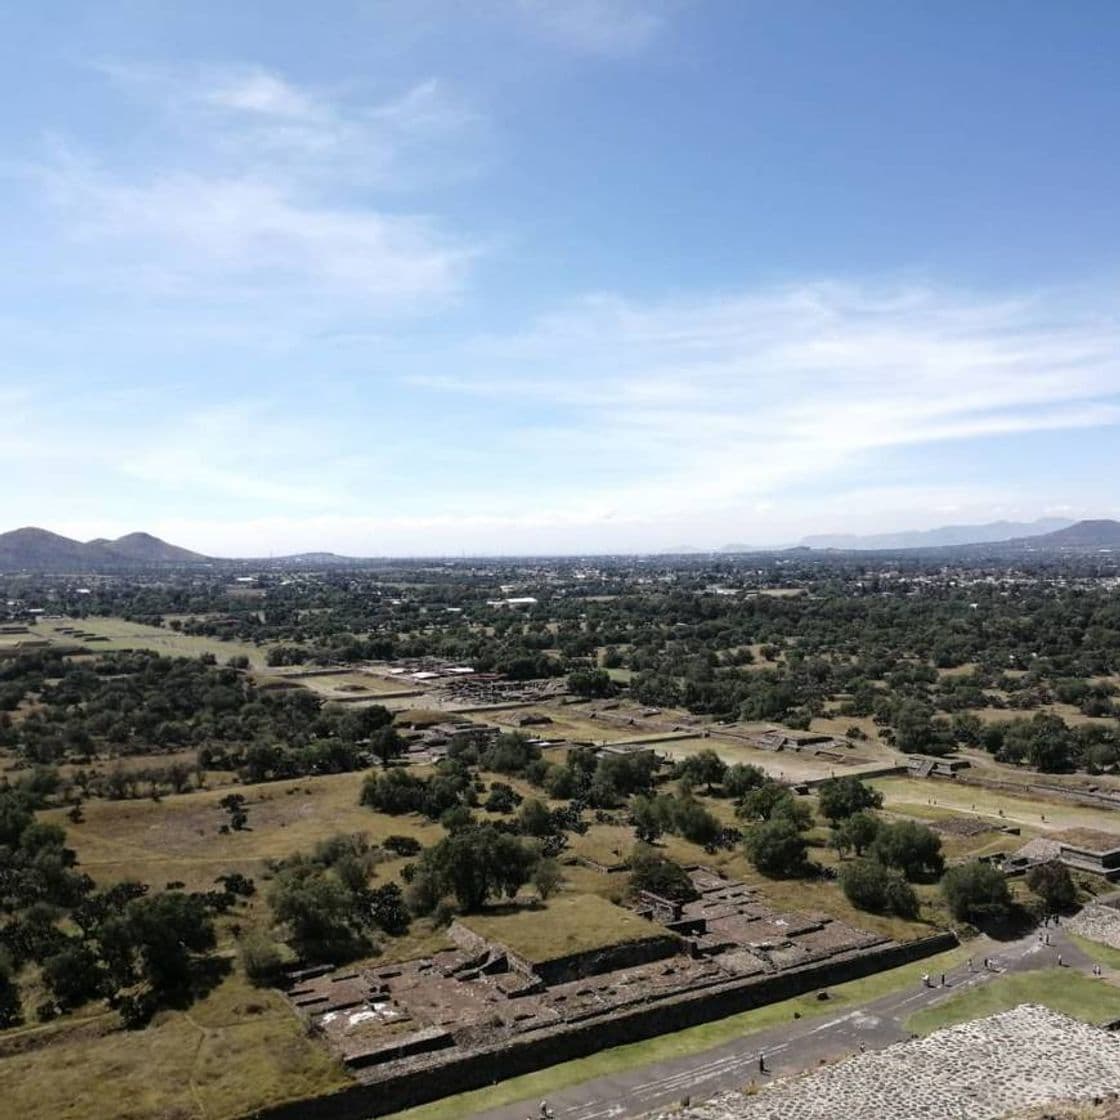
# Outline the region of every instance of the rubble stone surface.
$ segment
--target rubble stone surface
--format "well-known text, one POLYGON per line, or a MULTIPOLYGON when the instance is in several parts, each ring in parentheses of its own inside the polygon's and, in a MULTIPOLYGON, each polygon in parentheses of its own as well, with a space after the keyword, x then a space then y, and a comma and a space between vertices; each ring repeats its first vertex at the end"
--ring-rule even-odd
POLYGON ((1052 1101, 1088 1101, 1120 1092, 1120 1037, 1037 1005, 1025 1004, 1009 1011, 940 1030, 925 1037, 856 1056, 801 1077, 778 1081, 753 1093, 726 1093, 702 1104, 657 1114, 653 1120, 838 1120, 852 1117, 879 1120, 992 1120, 1052 1101))

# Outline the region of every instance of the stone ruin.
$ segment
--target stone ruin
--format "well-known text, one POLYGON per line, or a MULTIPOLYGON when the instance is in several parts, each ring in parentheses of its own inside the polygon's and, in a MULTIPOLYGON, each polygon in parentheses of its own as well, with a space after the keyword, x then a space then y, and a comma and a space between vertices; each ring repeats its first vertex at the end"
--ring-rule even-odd
POLYGON ((1090 1026, 1041 1006, 1025 1004, 1014 1009, 933 1032, 926 1037, 855 1055, 844 1061, 798 1077, 780 1080, 751 1092, 727 1092, 701 1104, 658 1113, 648 1120, 839 1120, 850 1116, 879 1120, 993 1120, 1056 1100, 1090 1102, 1120 1091, 1120 1038, 1114 1033, 1090 1026))
POLYGON ((420 959, 391 965, 374 962, 350 969, 305 971, 294 975, 287 994, 296 1009, 362 1080, 384 1079, 424 1058, 432 1063, 539 1032, 580 1031, 638 1008, 650 1008, 679 997, 717 991, 837 958, 876 952, 895 943, 822 914, 774 911, 753 888, 701 868, 690 873, 699 898, 684 905, 646 894, 635 909, 649 920, 649 936, 548 960, 532 961, 456 922, 449 932, 457 947, 420 959))

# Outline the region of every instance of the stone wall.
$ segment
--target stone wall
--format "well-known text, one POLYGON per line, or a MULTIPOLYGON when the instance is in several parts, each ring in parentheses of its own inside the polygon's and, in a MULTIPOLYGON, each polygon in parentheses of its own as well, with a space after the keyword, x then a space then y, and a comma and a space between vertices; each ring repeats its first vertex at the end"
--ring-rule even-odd
POLYGON ((274 1106, 253 1114, 261 1120, 367 1120, 598 1052, 717 1019, 895 967, 951 948, 958 943, 951 932, 923 939, 853 952, 820 963, 729 983, 628 1010, 608 1018, 543 1030, 469 1051, 414 1059, 369 1072, 370 1081, 326 1096, 274 1106))
POLYGON ((662 934, 635 941, 577 953, 528 966, 549 986, 571 982, 586 977, 633 967, 674 956, 682 951, 682 943, 675 935, 662 934))

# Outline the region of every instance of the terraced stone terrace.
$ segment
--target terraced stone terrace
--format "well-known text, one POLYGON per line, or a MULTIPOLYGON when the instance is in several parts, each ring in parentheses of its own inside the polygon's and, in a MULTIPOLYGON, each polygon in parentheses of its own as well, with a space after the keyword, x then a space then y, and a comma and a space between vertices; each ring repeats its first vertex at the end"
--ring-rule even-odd
POLYGON ((297 977, 287 994, 293 1005, 363 1079, 392 1076, 397 1065, 422 1055, 451 1057, 541 1031, 577 1030, 638 1009, 761 981, 799 968, 894 947, 888 939, 818 914, 775 911, 756 890, 702 868, 690 873, 700 898, 683 906, 647 894, 632 911, 595 896, 558 896, 545 907, 461 918, 448 931, 456 948, 402 964, 365 966, 297 977))
POLYGON ((658 1113, 649 1120, 839 1120, 850 1117, 889 1120, 993 1120, 1052 1101, 1090 1102, 1120 1092, 1120 1037, 1037 1005, 1025 1004, 1011 1010, 949 1028, 878 1051, 864 1053, 806 1075, 777 1082, 753 1092, 724 1093, 706 1103, 658 1113))

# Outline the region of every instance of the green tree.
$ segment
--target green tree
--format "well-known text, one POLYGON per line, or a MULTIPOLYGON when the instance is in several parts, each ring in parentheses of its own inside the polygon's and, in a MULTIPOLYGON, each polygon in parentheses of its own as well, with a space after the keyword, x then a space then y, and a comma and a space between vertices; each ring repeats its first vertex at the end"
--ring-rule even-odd
POLYGON ((300 862, 282 870, 270 887, 268 900, 276 920, 287 926, 292 947, 303 960, 333 962, 348 959, 368 947, 363 935, 361 918, 358 912, 354 894, 337 878, 327 871, 313 864, 300 862))
POLYGON ((405 742, 395 728, 391 726, 383 726, 373 730, 369 737, 370 750, 381 762, 386 769, 392 759, 399 757, 405 753, 406 746, 405 742))
POLYGON ((680 761, 674 768, 674 777, 681 779, 693 785, 705 784, 708 795, 712 793, 713 787, 722 783, 727 773, 728 767, 714 750, 707 748, 680 761))
POLYGON ((42 968, 42 979, 59 1007, 64 1010, 80 1006, 101 993, 103 984, 103 969, 97 955, 89 944, 76 941, 45 961, 42 968))
POLYGON ((764 784, 767 780, 767 775, 761 768, 750 764, 737 763, 729 767, 723 779, 723 788, 726 795, 740 800, 747 792, 764 784))
POLYGON ((876 860, 858 859, 843 866, 840 872, 840 884, 847 898, 857 908, 874 912, 889 912, 905 918, 915 918, 919 909, 918 899, 913 889, 900 872, 885 867, 876 860))
POLYGON ((902 820, 897 822, 881 824, 870 847, 870 855, 886 866, 898 869, 911 881, 935 879, 942 872, 944 865, 940 838, 931 829, 914 821, 902 820))
POLYGON ((941 889, 952 914, 959 920, 980 924, 1005 919, 1010 911, 1012 903, 1009 889, 1004 875, 991 864, 976 861, 950 867, 942 878, 941 889))
POLYGON ((563 884, 563 875, 559 865, 556 860, 549 858, 544 858, 539 860, 533 872, 532 883, 542 901, 546 901, 563 884))
POLYGON ((517 838, 487 825, 476 825, 449 835, 424 853, 420 862, 419 874, 430 879, 438 895, 453 894, 463 912, 477 911, 492 896, 514 897, 530 877, 538 858, 535 851, 517 838))
POLYGON ((882 793, 868 786, 852 775, 827 780, 818 787, 818 797, 821 814, 834 824, 858 812, 881 807, 883 800, 882 793))
POLYGON ((238 955, 243 968, 250 981, 257 985, 267 985, 274 981, 283 965, 283 954, 279 945, 263 930, 254 928, 244 932, 238 940, 238 955))
POLYGON ((568 673, 567 682, 569 691, 578 696, 586 698, 611 696, 616 692, 616 688, 608 672, 603 669, 582 669, 568 673))
POLYGON ((880 820, 868 812, 858 811, 842 820, 835 830, 835 845, 840 851, 853 850, 857 857, 862 856, 875 839, 879 831, 880 820))
POLYGON ((644 891, 679 902, 687 902, 697 898, 698 894, 692 881, 683 867, 644 844, 636 844, 628 859, 630 871, 630 888, 632 892, 644 891))
POLYGON ((789 820, 780 816, 755 825, 749 829, 744 840, 744 847, 747 857, 757 870, 772 878, 784 878, 804 875, 807 870, 807 842, 799 829, 789 820))
POLYGON ((672 828, 674 832, 693 843, 706 847, 714 842, 722 830, 717 818, 691 795, 683 795, 672 800, 671 807, 672 828))
POLYGON ((1077 890, 1068 869, 1062 864, 1055 860, 1032 867, 1026 876, 1027 886, 1042 900, 1048 912, 1062 912, 1070 909, 1075 905, 1077 898, 1077 890))
POLYGON ((668 808, 668 799, 663 796, 652 797, 642 794, 633 797, 630 804, 630 821, 638 841, 647 844, 652 844, 664 833, 671 823, 671 812, 668 808))
POLYGON ((213 921, 201 896, 174 891, 167 891, 136 899, 129 903, 125 914, 127 939, 141 966, 142 974, 156 992, 171 992, 185 988, 189 983, 195 958, 212 950, 216 943, 213 921))
POLYGON ((537 798, 529 798, 521 803, 518 815, 519 828, 525 835, 543 839, 555 832, 555 824, 552 814, 546 805, 537 798))

